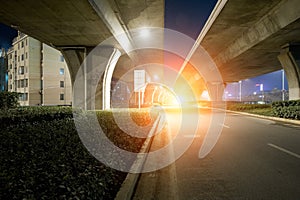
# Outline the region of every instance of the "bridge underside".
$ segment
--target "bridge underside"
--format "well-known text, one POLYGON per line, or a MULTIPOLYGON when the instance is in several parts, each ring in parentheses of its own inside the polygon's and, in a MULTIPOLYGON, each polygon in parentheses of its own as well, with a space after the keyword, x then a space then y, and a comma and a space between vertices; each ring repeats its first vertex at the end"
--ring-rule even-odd
MULTIPOLYGON (((279 62, 278 56, 281 54, 283 46, 290 44, 300 43, 300 9, 298 0, 282 0, 256 1, 254 4, 252 0, 219 0, 206 25, 199 36, 197 42, 203 46, 214 60, 220 71, 224 82, 234 82, 272 72, 283 68, 289 75, 288 80, 291 91, 299 90, 299 77, 299 73, 291 73, 287 71, 299 72, 299 65, 283 65, 282 58, 279 62)), ((300 99, 299 92, 291 92, 291 99, 300 99)))
MULTIPOLYGON (((115 41, 109 45, 127 55, 121 57, 116 66, 117 71, 113 74, 113 78, 117 79, 125 72, 135 67, 139 62, 133 58, 141 57, 142 54, 134 56, 127 54, 125 45, 116 37, 121 31, 125 32, 132 29, 146 27, 164 27, 164 0, 139 1, 133 0, 126 1, 120 0, 104 0, 64 1, 56 0, 50 1, 44 0, 38 1, 26 0, 19 2, 13 1, 2 1, 0 12, 0 21, 21 31, 41 41, 62 51, 67 61, 73 82, 81 64, 91 50, 107 38, 114 37, 115 41)), ((219 12, 213 12, 208 22, 212 21, 211 26, 204 27, 200 34, 197 42, 206 49, 215 62, 222 76, 223 82, 234 82, 244 79, 253 77, 284 68, 286 70, 291 91, 299 91, 299 64, 295 56, 295 52, 291 53, 292 57, 290 62, 297 63, 292 65, 282 58, 276 59, 282 53, 282 47, 286 44, 300 42, 300 9, 298 0, 274 0, 253 2, 252 0, 228 0, 219 12), (291 71, 297 72, 295 76, 291 71)), ((300 92, 292 92, 292 99, 300 99, 300 92)), ((196 80, 192 84, 198 85, 200 94, 203 89, 196 80)), ((219 0, 216 9, 220 3, 225 0, 219 0)), ((125 40, 130 41, 129 35, 125 40)), ((211 83, 206 83, 206 87, 210 84, 216 85, 211 83)), ((225 83, 217 83, 223 85, 225 83)))

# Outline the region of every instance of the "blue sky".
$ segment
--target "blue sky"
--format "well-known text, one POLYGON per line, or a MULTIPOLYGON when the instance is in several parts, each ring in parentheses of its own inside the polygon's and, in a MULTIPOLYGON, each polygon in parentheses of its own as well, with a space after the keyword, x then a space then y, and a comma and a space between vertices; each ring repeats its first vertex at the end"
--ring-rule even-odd
POLYGON ((17 36, 17 32, 16 30, 9 27, 5 25, 0 23, 0 48, 3 48, 8 49, 11 45, 13 38, 17 36))

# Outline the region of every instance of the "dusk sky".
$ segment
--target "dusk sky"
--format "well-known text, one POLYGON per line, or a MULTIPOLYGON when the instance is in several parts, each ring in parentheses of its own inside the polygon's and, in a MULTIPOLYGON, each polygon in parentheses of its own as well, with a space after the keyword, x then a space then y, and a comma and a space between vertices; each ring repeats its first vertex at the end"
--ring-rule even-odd
POLYGON ((11 45, 13 38, 17 36, 17 32, 16 30, 9 27, 1 23, 0 24, 0 49, 3 48, 8 49, 11 45))
MULTIPOLYGON (((204 25, 210 14, 217 0, 191 0, 187 1, 177 0, 165 0, 165 27, 171 29, 181 32, 191 37, 191 38, 196 39, 204 25)), ((277 71, 270 74, 265 75, 257 77, 243 81, 243 88, 244 94, 250 94, 254 92, 260 89, 254 85, 259 84, 264 84, 264 90, 271 90, 275 88, 281 89, 282 85, 281 75, 281 71, 277 71)), ((0 48, 8 49, 11 45, 11 41, 17 35, 17 31, 5 25, 0 23, 0 48)), ((236 87, 237 83, 235 84, 228 84, 227 90, 234 95, 237 95, 236 87)), ((288 89, 286 77, 285 79, 285 89, 288 89)))

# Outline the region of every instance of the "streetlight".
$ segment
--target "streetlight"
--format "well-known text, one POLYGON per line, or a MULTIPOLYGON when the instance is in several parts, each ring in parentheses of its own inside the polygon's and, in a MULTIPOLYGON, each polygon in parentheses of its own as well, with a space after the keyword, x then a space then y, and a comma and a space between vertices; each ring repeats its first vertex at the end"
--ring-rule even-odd
POLYGON ((242 99, 242 81, 239 81, 239 100, 241 103, 242 99))
POLYGON ((281 72, 282 70, 282 101, 285 101, 284 92, 285 88, 284 83, 284 71, 282 68, 281 72))

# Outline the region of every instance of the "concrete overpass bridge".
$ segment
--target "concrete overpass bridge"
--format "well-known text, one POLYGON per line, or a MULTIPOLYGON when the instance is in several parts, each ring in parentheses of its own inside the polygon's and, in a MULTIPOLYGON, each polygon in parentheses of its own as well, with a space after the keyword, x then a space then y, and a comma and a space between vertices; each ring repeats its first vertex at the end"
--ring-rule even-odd
POLYGON ((258 1, 254 2, 251 0, 220 0, 215 7, 200 34, 189 56, 192 61, 198 59, 192 56, 197 50, 199 44, 206 49, 215 62, 220 72, 225 83, 235 82, 278 70, 283 68, 286 73, 289 85, 289 93, 290 99, 300 99, 300 2, 297 0, 278 0, 258 1))
MULTIPOLYGON (((127 1, 121 0, 115 0, 49 1, 44 0, 38 1, 27 0, 21 1, 12 0, 1 2, 0 15, 0 21, 60 50, 67 61, 73 84, 75 82, 76 75, 87 56, 97 45, 106 39, 112 37, 113 41, 99 52, 110 59, 104 61, 105 72, 114 73, 104 77, 101 86, 97 87, 97 103, 104 109, 110 107, 110 96, 110 83, 113 75, 116 79, 134 67, 146 63, 155 54, 155 62, 163 64, 163 52, 150 50, 129 52, 132 39, 129 33, 121 38, 117 35, 122 32, 126 33, 132 29, 146 27, 164 27, 164 0, 150 0, 146 1, 132 0, 127 1)), ((232 82, 252 77, 284 68, 288 77, 290 94, 291 99, 300 99, 299 49, 297 43, 300 39, 300 7, 297 0, 279 0, 261 1, 254 3, 250 0, 219 0, 210 17, 189 54, 186 60, 203 66, 209 70, 209 66, 199 62, 195 53, 199 50, 199 44, 203 46, 214 60, 223 78, 223 82, 206 81, 198 76, 190 79, 191 85, 199 85, 199 95, 204 88, 201 84, 205 83, 209 90, 218 92, 210 92, 213 99, 221 99, 224 83, 232 82)), ((85 100, 90 90, 85 86, 88 78, 85 74, 89 71, 93 73, 93 69, 86 69, 79 73, 84 77, 81 81, 82 85, 82 92, 75 98, 85 100)), ((193 66, 185 65, 181 68, 186 75, 193 71, 193 66)), ((85 102, 85 109, 92 109, 89 103, 85 102)), ((159 42, 163 45, 164 39, 162 35, 159 42)))

